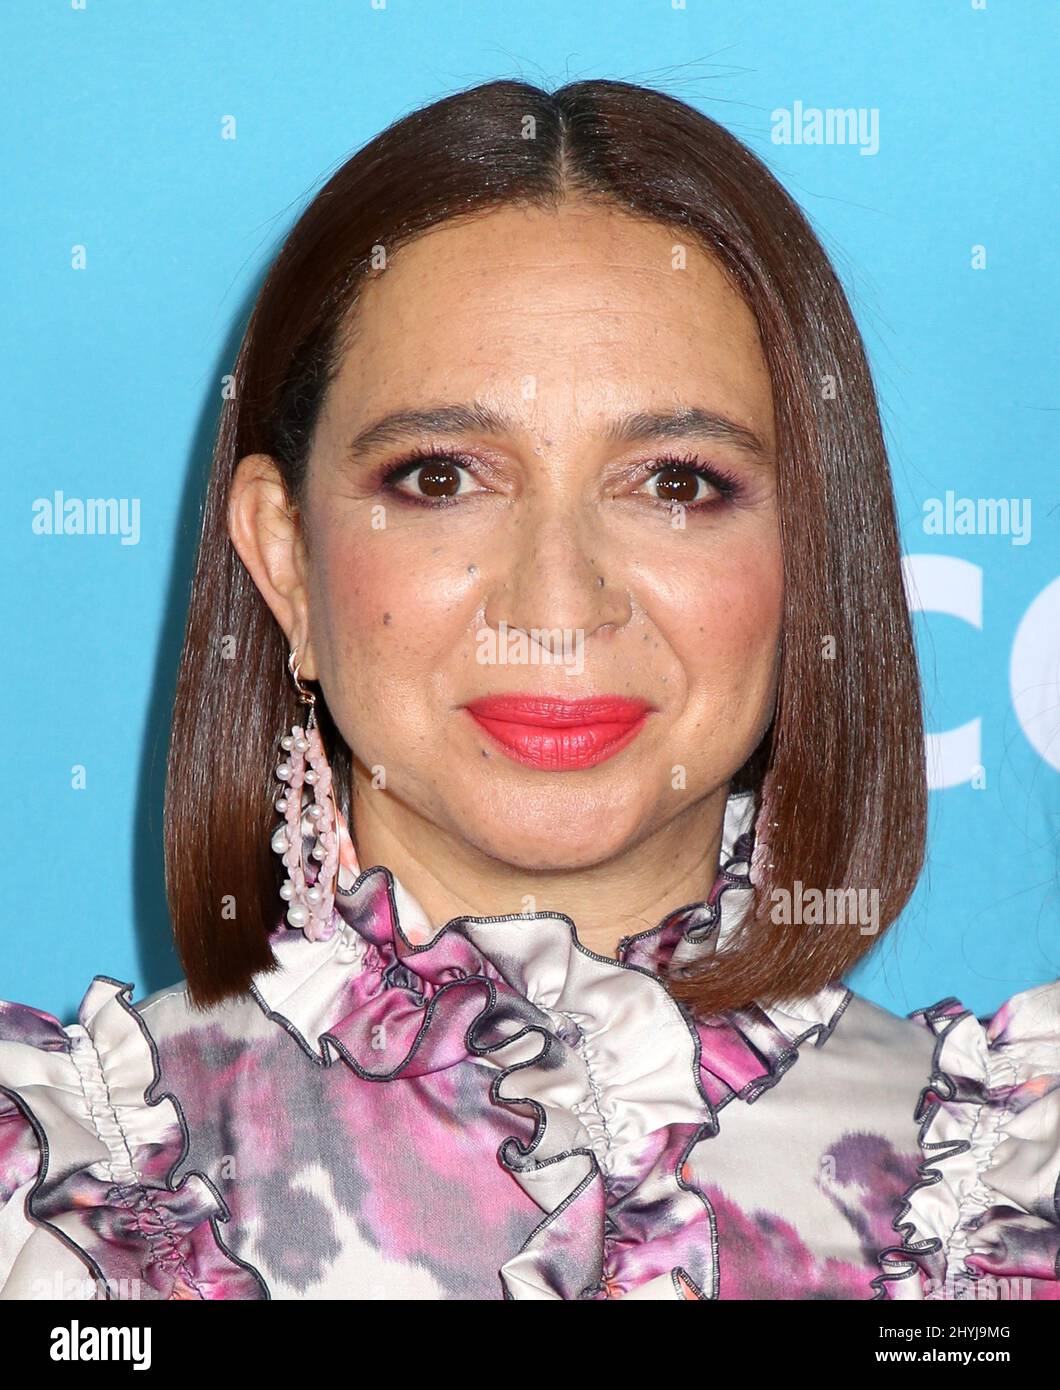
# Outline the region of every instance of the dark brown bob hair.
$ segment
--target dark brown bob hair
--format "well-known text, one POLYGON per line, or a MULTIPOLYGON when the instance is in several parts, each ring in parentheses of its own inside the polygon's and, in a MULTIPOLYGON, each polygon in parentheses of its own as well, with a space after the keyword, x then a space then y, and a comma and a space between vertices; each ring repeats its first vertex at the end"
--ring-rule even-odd
MULTIPOLYGON (((276 256, 249 318, 219 423, 177 684, 165 803, 166 881, 174 931, 192 1002, 201 1009, 246 991, 253 975, 276 965, 267 937, 282 918, 277 858, 271 850, 277 735, 300 711, 286 669, 286 639, 231 544, 226 524, 230 485, 239 459, 254 452, 273 456, 297 508, 322 401, 339 368, 376 247, 391 257, 401 245, 444 222, 513 204, 550 208, 567 199, 586 200, 662 223, 701 245, 724 269, 755 315, 772 382, 785 601, 778 701, 772 725, 733 787, 755 789, 768 829, 769 857, 741 929, 704 973, 667 981, 673 995, 704 1015, 793 998, 840 978, 878 939, 853 925, 791 926, 774 920, 775 889, 876 890, 881 931, 894 921, 915 887, 924 856, 926 789, 919 677, 902 579, 895 507, 875 393, 859 331, 837 276, 804 214, 760 160, 722 126, 667 93, 620 81, 578 81, 551 92, 520 81, 499 79, 447 96, 395 122, 345 163, 311 200, 276 256), (236 735, 216 744, 208 733, 220 727, 236 735), (221 911, 230 896, 239 906, 234 919, 221 911)), ((322 723, 340 803, 349 820, 350 751, 324 709, 322 723)))

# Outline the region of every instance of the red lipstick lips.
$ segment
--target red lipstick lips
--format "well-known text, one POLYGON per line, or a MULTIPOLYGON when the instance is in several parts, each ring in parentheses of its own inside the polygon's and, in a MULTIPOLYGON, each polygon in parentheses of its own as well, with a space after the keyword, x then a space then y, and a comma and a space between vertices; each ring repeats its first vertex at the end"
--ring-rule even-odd
POLYGON ((480 698, 465 706, 472 718, 516 761, 541 770, 561 771, 591 767, 614 755, 638 734, 653 706, 645 700, 622 697, 600 697, 574 701, 560 696, 536 695, 500 695, 480 698))

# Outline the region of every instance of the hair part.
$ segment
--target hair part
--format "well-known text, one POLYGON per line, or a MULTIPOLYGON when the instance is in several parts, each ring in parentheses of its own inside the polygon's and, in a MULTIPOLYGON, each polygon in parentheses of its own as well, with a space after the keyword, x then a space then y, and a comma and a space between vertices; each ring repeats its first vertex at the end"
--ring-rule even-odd
MULTIPOLYGON (((894 921, 912 893, 924 860, 926 789, 919 678, 903 584, 895 507, 876 397, 860 334, 835 272, 803 213, 762 162, 722 126, 674 97, 624 81, 581 81, 550 91, 506 79, 475 86, 415 111, 386 129, 338 169, 303 212, 266 275, 242 339, 215 444, 177 682, 164 814, 166 885, 174 932, 192 1002, 200 1009, 246 992, 254 975, 277 966, 267 937, 283 919, 279 868, 271 848, 277 732, 296 720, 298 705, 286 671, 287 640, 230 541, 227 523, 229 492, 239 459, 256 452, 273 457, 294 507, 302 494, 316 422, 355 331, 357 302, 380 246, 387 256, 432 227, 514 203, 549 208, 576 197, 681 229, 719 263, 756 317, 774 396, 778 504, 785 594, 777 706, 768 734, 732 785, 756 790, 763 857, 750 909, 725 950, 695 973, 666 980, 674 997, 705 1015, 812 994, 850 969, 894 921), (878 890, 880 933, 870 938, 851 925, 792 926, 772 920, 776 893, 793 893, 796 880, 823 890, 878 890), (236 918, 221 917, 226 897, 239 904, 236 918), (212 743, 215 728, 237 731, 237 737, 212 743), (222 659, 224 642, 234 643, 237 661, 222 659), (825 659, 821 643, 831 638, 836 659, 825 659)), ((318 710, 340 804, 349 820, 351 752, 319 699, 318 710)))

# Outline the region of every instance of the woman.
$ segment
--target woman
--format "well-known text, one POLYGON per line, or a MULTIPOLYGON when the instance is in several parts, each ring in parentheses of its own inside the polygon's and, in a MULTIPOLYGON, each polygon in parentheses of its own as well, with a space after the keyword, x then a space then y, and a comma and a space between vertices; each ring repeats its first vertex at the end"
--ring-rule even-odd
POLYGON ((18 1004, 0 1017, 4 1297, 560 1299, 928 1298, 1057 1297, 1060 985, 1027 989, 985 1022, 951 999, 902 1020, 839 983, 900 913, 922 868, 925 804, 921 712, 887 463, 864 350, 840 286, 806 220, 763 165, 724 129, 671 97, 603 80, 546 91, 495 81, 435 103, 392 126, 340 169, 303 215, 267 275, 225 394, 176 698, 166 802, 167 888, 186 980, 134 1005, 131 986, 97 975, 72 1026, 18 1004))

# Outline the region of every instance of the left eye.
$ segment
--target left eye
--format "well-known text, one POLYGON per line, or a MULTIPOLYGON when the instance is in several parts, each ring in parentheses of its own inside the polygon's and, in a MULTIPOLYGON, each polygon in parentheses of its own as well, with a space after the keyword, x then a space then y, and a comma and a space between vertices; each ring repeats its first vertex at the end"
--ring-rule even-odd
POLYGON ((694 504, 718 493, 717 489, 703 473, 687 465, 666 465, 653 473, 647 481, 647 486, 652 489, 652 494, 657 500, 678 505, 694 504))

